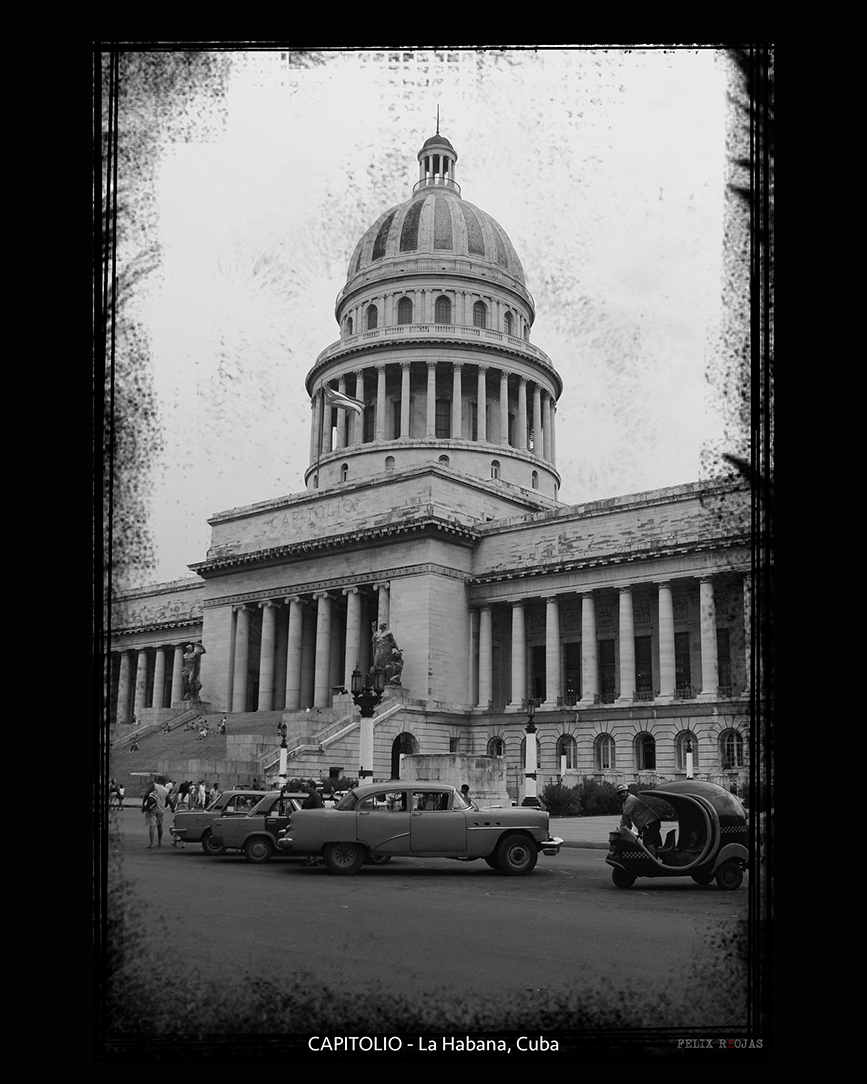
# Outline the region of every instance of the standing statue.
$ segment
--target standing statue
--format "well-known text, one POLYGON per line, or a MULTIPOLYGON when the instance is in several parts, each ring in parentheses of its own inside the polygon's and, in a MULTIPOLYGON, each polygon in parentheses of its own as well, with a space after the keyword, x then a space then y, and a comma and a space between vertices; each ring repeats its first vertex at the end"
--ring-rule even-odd
POLYGON ((393 636, 384 622, 377 628, 373 622, 373 666, 382 670, 385 676, 386 684, 401 685, 400 678, 403 667, 403 656, 393 636))
POLYGON ((199 643, 187 645, 183 658, 182 676, 183 682, 183 699, 193 702, 199 700, 199 694, 202 684, 199 678, 201 655, 206 654, 206 649, 199 643))

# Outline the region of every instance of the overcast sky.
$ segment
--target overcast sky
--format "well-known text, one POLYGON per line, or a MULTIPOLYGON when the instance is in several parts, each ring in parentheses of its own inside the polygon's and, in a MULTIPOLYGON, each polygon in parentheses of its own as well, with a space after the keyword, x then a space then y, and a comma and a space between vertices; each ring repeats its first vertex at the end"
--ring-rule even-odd
POLYGON ((136 177, 157 209, 149 240, 159 246, 160 264, 138 286, 130 313, 147 328, 149 368, 164 445, 150 475, 149 518, 157 562, 144 578, 158 583, 189 575, 187 565, 204 559, 211 535, 206 518, 218 511, 301 491, 308 453, 310 411, 303 380, 321 350, 339 337, 333 309, 354 245, 379 214, 409 197, 418 175, 416 152, 435 130, 438 105, 441 129, 458 153, 456 176, 465 199, 494 216, 513 241, 537 308, 531 340, 546 352, 565 381, 556 419, 561 501, 571 504, 697 480, 713 471, 718 451, 731 446, 716 376, 724 349, 723 241, 728 65, 716 51, 557 51, 325 53, 321 63, 296 66, 288 53, 249 51, 222 56, 223 77, 184 105, 184 136, 167 120, 154 173, 136 177))

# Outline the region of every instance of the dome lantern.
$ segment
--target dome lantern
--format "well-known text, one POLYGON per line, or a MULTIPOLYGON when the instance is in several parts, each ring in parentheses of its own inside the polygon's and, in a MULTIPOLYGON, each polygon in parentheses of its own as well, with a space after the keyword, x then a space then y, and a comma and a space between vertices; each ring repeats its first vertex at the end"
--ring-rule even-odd
POLYGON ((455 165, 458 156, 449 140, 439 133, 439 116, 437 112, 437 129, 435 135, 427 139, 418 154, 419 168, 419 179, 412 190, 414 194, 423 189, 434 187, 446 188, 460 195, 460 187, 455 180, 455 165))

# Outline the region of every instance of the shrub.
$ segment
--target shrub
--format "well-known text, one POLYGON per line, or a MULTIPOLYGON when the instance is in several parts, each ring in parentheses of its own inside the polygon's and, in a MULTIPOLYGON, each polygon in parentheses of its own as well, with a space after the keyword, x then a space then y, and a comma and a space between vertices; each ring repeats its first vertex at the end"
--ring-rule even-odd
POLYGON ((549 783, 544 787, 541 798, 544 807, 552 817, 569 817, 581 815, 582 809, 579 791, 579 787, 568 788, 559 784, 549 783))
POLYGON ((614 815, 621 814, 622 804, 615 786, 607 781, 598 782, 589 778, 575 788, 579 793, 580 799, 584 814, 588 816, 614 815))

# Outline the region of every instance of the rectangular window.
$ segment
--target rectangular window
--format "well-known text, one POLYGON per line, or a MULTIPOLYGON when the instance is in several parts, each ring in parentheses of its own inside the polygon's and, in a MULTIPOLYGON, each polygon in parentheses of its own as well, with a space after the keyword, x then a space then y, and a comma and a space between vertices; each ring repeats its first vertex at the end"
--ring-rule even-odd
POLYGON ((691 684, 690 652, 689 632, 675 633, 675 676, 677 688, 682 688, 691 684))
POLYGON ((510 412, 508 415, 508 444, 513 447, 515 446, 515 438, 516 418, 515 414, 510 412))
POLYGON ((611 703, 616 699, 615 676, 615 642, 612 638, 598 641, 598 652, 599 684, 602 703, 611 703))
POLYGON ((580 643, 574 642, 563 643, 564 662, 565 704, 574 706, 581 698, 581 670, 580 643))
POLYGON ((373 442, 375 433, 375 406, 365 406, 363 420, 363 443, 373 442))
POLYGON ((717 628, 718 681, 721 695, 731 696, 731 689, 732 677, 730 647, 730 637, 728 628, 717 628))
POLYGON ((532 669, 532 695, 535 700, 542 702, 546 699, 546 650, 544 644, 531 647, 532 669))
POLYGON ((449 439, 451 435, 451 401, 447 399, 437 399, 435 409, 435 435, 437 439, 449 439))
POLYGON ((449 737, 449 753, 458 753, 459 749, 460 737, 449 737))
POLYGON ((651 636, 635 637, 635 672, 636 692, 638 698, 644 700, 652 698, 652 663, 651 636))
POLYGON ((478 440, 478 419, 477 402, 473 400, 468 401, 470 428, 470 438, 473 442, 478 440))

